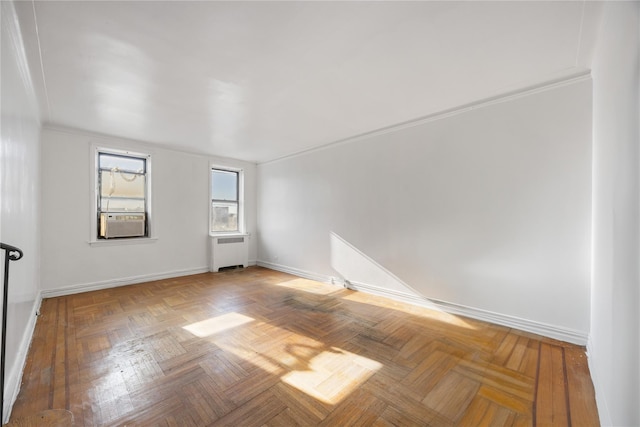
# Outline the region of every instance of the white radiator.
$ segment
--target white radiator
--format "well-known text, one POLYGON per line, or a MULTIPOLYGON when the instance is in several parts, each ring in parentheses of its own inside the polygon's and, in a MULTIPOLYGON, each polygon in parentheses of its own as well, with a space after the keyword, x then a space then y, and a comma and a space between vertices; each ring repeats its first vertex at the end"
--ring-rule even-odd
POLYGON ((239 235, 237 236, 211 236, 211 272, 218 272, 220 268, 234 266, 248 267, 248 235, 239 235))

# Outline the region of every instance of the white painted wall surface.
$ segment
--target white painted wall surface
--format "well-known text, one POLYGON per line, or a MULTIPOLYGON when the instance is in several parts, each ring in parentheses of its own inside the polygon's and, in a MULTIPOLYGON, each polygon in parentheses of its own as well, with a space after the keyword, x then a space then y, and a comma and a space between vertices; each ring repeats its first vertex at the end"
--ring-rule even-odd
POLYGON ((588 79, 410 127, 398 129, 273 162, 258 164, 259 262, 309 273, 321 277, 337 276, 395 291, 412 291, 422 296, 574 331, 586 341, 589 325, 589 314, 591 174, 591 81, 588 79))
MULTIPOLYGON (((20 248, 25 252, 22 260, 10 262, 9 272, 10 276, 8 303, 4 420, 7 420, 9 406, 16 396, 22 370, 35 322, 35 313, 39 304, 40 254, 40 219, 39 215, 40 181, 40 144, 39 137, 40 125, 37 106, 19 27, 13 3, 4 1, 0 3, 1 11, 1 78, 0 175, 0 241, 20 248)), ((0 281, 4 276, 4 250, 0 257, 0 281)))
POLYGON ((593 273, 589 359, 592 376, 595 384, 601 423, 606 426, 640 426, 640 211, 640 106, 640 2, 607 2, 604 8, 603 19, 593 65, 594 142, 593 146, 594 232, 593 273))
MULTIPOLYGON (((209 161, 217 164, 243 168, 245 172, 245 189, 247 232, 255 234, 256 215, 255 202, 255 164, 170 150, 137 142, 67 130, 44 128, 42 135, 43 146, 42 245, 42 285, 45 296, 68 291, 73 288, 83 289, 131 283, 164 276, 168 277, 208 270, 209 225, 209 161), (152 154, 152 211, 157 239, 148 243, 100 246, 89 246, 91 210, 92 206, 90 177, 93 172, 90 166, 90 158, 93 144, 103 147, 129 150, 152 154)), ((249 260, 256 260, 255 237, 250 242, 249 260)))

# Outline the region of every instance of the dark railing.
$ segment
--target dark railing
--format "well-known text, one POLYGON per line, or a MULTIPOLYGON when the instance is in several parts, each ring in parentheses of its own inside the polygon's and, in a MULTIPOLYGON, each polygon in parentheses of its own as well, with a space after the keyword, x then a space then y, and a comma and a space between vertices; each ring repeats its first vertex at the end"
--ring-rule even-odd
POLYGON ((6 336, 7 310, 8 291, 9 269, 9 261, 17 261, 23 257, 23 253, 19 248, 6 244, 0 242, 0 249, 6 251, 5 257, 4 272, 3 302, 2 319, 2 336, 1 349, 0 372, 0 424, 4 423, 4 390, 5 368, 6 336))

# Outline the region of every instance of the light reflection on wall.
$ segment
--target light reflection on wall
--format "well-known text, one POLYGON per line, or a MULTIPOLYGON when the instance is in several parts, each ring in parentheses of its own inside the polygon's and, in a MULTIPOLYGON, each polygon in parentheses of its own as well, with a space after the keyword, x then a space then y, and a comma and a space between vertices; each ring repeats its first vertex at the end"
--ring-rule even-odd
POLYGON ((344 278, 354 282, 358 282, 414 295, 421 295, 392 273, 337 234, 331 231, 330 236, 331 260, 331 266, 344 278))
MULTIPOLYGON (((446 313, 435 304, 431 302, 389 271, 334 232, 330 233, 331 265, 342 277, 354 283, 361 283, 368 286, 368 291, 377 288, 384 290, 384 295, 393 294, 403 300, 410 300, 421 305, 417 308, 412 313, 423 317, 427 317, 450 324, 470 329, 476 329, 473 325, 457 316, 446 313)), ((392 308, 393 303, 387 304, 364 293, 356 293, 343 297, 344 299, 366 304, 371 304, 392 308)))

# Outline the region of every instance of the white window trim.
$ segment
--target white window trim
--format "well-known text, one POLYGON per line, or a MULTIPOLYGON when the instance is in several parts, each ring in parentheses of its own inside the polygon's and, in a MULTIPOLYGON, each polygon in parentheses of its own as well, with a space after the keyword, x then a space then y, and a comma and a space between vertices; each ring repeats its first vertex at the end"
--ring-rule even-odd
POLYGON ((210 236, 243 236, 247 235, 246 230, 244 192, 244 169, 220 164, 214 162, 210 162, 209 165, 208 175, 209 185, 208 199, 209 209, 208 228, 210 236), (226 171, 238 173, 238 221, 238 231, 228 232, 217 232, 211 231, 212 201, 212 184, 211 173, 212 169, 216 169, 226 171))
POLYGON ((154 210, 152 184, 152 152, 138 152, 116 147, 109 147, 92 143, 90 153, 90 166, 91 170, 90 177, 91 199, 91 216, 88 242, 90 246, 114 246, 138 244, 153 243, 158 240, 157 229, 154 215, 153 214, 154 210), (98 153, 103 153, 141 157, 146 158, 147 202, 147 222, 150 232, 148 236, 123 239, 98 239, 97 232, 97 199, 99 192, 97 175, 98 153))

